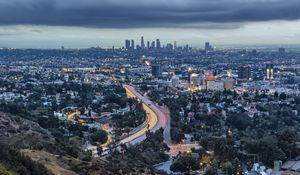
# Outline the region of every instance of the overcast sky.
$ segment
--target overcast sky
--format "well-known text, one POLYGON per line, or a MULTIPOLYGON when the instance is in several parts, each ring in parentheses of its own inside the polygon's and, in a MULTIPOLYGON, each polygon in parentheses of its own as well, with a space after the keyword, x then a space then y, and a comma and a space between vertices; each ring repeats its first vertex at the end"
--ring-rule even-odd
POLYGON ((188 43, 194 46, 201 47, 205 41, 210 41, 217 45, 254 45, 275 44, 279 45, 290 44, 300 44, 300 0, 0 0, 0 46, 28 48, 57 48, 61 46, 76 48, 95 46, 109 47, 114 46, 122 46, 125 39, 134 39, 139 40, 140 36, 144 36, 146 40, 153 40, 159 37, 163 42, 172 42, 176 40, 181 45, 188 43))

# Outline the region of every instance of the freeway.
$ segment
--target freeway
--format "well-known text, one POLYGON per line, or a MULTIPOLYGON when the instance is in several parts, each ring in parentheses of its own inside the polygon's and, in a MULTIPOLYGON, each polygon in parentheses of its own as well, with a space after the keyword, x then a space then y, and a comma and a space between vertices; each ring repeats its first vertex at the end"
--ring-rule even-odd
POLYGON ((165 128, 166 124, 167 124, 168 116, 163 113, 158 107, 145 97, 136 91, 135 88, 129 85, 123 85, 126 91, 127 96, 133 98, 137 98, 138 101, 142 102, 143 106, 143 108, 147 114, 147 118, 145 123, 134 130, 135 132, 130 135, 119 142, 122 144, 129 144, 133 145, 139 143, 144 140, 146 139, 146 137, 145 133, 148 129, 152 132, 157 130, 161 128, 165 128))

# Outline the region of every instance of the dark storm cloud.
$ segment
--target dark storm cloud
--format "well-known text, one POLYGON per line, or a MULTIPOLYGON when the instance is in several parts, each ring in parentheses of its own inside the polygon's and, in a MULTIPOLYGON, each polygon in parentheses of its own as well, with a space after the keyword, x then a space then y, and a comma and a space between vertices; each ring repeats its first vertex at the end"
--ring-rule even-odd
POLYGON ((57 26, 75 26, 105 28, 126 28, 149 27, 204 27, 211 23, 211 27, 220 27, 235 23, 235 26, 240 23, 252 21, 285 20, 295 20, 300 18, 300 0, 0 0, 0 25, 10 25, 27 24, 57 26))

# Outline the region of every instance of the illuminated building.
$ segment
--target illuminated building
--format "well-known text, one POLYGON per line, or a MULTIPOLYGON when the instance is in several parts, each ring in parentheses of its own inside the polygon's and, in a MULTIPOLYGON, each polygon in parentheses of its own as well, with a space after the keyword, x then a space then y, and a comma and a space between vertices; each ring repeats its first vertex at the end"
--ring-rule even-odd
POLYGON ((266 75, 267 73, 266 78, 268 80, 272 80, 273 78, 273 67, 275 67, 271 64, 267 64, 266 67, 266 75))
POLYGON ((188 83, 191 83, 191 75, 193 72, 193 70, 190 66, 188 69, 188 83))
POLYGON ((228 90, 233 89, 235 84, 235 80, 233 79, 228 79, 224 80, 224 89, 228 90))
POLYGON ((175 74, 171 79, 171 83, 173 87, 179 87, 180 82, 179 77, 178 78, 175 74))
POLYGON ((207 90, 219 91, 223 91, 224 89, 224 82, 222 81, 215 80, 217 81, 207 81, 207 90))
POLYGON ((190 75, 190 83, 195 86, 202 84, 201 83, 201 79, 199 74, 193 73, 190 75))
POLYGON ((232 77, 232 71, 230 70, 228 71, 227 72, 227 77, 232 77))

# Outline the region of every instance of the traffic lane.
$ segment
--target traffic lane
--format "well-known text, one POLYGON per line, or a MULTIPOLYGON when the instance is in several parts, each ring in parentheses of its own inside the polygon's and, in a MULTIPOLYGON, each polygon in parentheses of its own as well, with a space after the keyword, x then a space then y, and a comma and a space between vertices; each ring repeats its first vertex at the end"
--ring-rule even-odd
MULTIPOLYGON (((149 125, 149 129, 151 130, 155 127, 158 122, 157 116, 155 114, 147 105, 143 103, 143 107, 145 111, 146 110, 149 114, 149 121, 147 125, 149 125)), ((135 140, 144 135, 145 135, 146 131, 148 130, 148 126, 147 126, 142 129, 138 131, 132 135, 122 140, 120 143, 123 143, 134 142, 132 141, 136 142, 135 140)), ((141 140, 140 138, 139 140, 141 140)))
MULTIPOLYGON (((150 124, 150 128, 149 126, 150 131, 155 131, 161 128, 161 127, 165 127, 165 126, 167 122, 167 118, 152 102, 137 92, 133 87, 126 85, 124 85, 124 89, 125 87, 131 94, 132 95, 139 99, 144 105, 144 109, 150 113, 150 118, 156 118, 155 125, 153 122, 148 124, 150 124)), ((131 143, 135 143, 141 141, 145 139, 145 133, 148 129, 148 127, 145 131, 145 128, 139 132, 121 141, 121 142, 126 143, 127 141, 131 143)))

